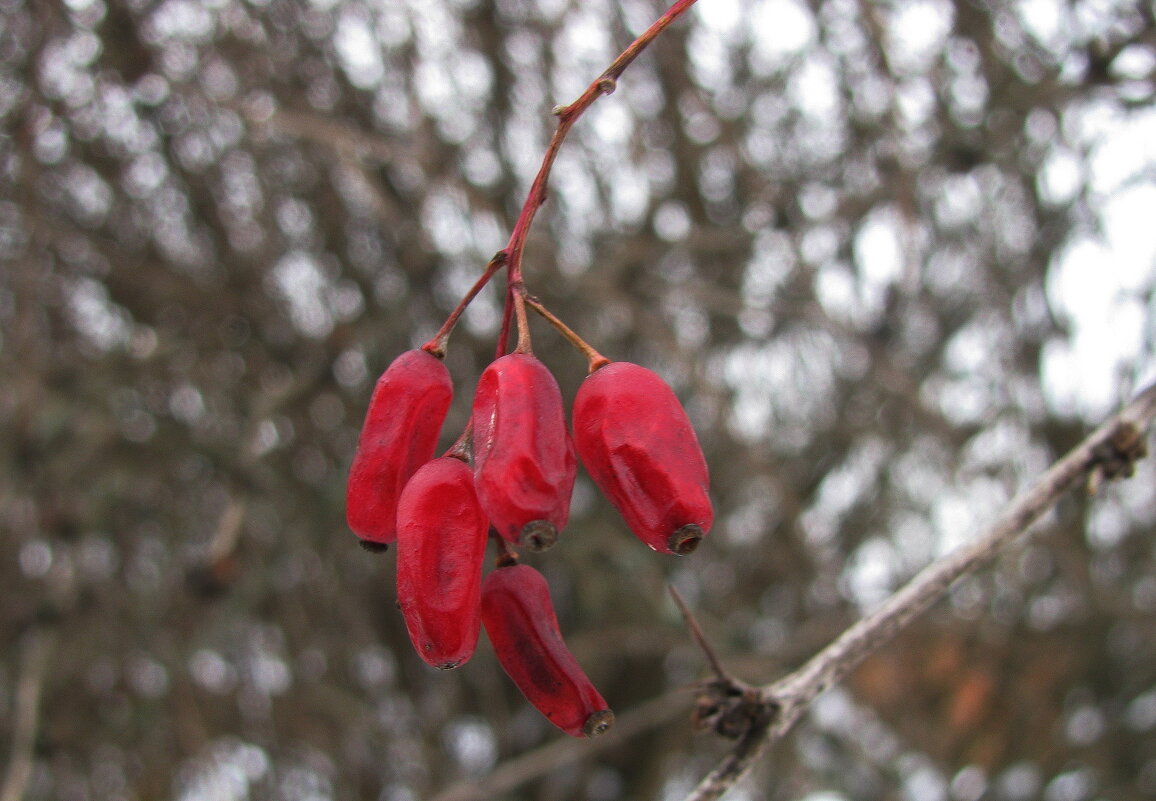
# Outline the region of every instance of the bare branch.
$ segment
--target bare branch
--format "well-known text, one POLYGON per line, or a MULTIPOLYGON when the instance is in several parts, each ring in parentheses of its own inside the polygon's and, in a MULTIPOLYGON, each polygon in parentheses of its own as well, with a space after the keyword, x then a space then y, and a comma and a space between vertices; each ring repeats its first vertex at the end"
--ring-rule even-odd
POLYGON ((239 107, 248 124, 321 144, 344 156, 359 160, 381 163, 388 163, 397 157, 396 150, 380 137, 367 134, 350 125, 337 122, 318 114, 274 108, 265 109, 254 105, 239 107))
POLYGON ((1103 480, 1130 475, 1134 461, 1146 455, 1144 435, 1156 414, 1156 384, 1145 389, 1122 411, 1102 425, 1009 504, 991 526, 969 544, 926 567, 871 614, 861 619, 794 673, 761 688, 762 703, 772 719, 768 726, 752 725, 728 756, 690 793, 686 801, 708 801, 719 798, 741 779, 767 745, 783 737, 818 695, 842 680, 870 654, 877 650, 949 591, 954 582, 992 563, 999 554, 1018 539, 1070 489, 1087 481, 1092 489, 1103 480))

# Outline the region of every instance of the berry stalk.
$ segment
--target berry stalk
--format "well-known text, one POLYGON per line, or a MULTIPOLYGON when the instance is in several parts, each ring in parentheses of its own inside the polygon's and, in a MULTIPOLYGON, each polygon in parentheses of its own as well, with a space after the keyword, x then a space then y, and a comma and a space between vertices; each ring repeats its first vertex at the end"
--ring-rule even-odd
POLYGON ((448 339, 465 309, 491 279, 507 262, 507 253, 503 250, 494 255, 487 264, 483 273, 458 304, 432 339, 421 348, 439 358, 444 358, 448 339))
POLYGON ((557 330, 577 349, 586 357, 588 365, 588 374, 608 364, 610 360, 605 357, 551 312, 536 298, 527 294, 523 297, 525 304, 535 311, 557 330))
POLYGON ((519 280, 516 284, 510 284, 510 297, 513 302, 518 334, 517 344, 514 353, 532 355, 531 339, 525 307, 526 294, 523 283, 519 280))
MULTIPOLYGON (((512 305, 516 313, 522 302, 518 300, 519 293, 525 301, 525 290, 514 289, 522 285, 522 259, 528 233, 538 209, 546 202, 549 179, 556 157, 569 131, 581 116, 599 97, 613 92, 622 73, 655 38, 689 8, 697 0, 677 0, 662 16, 628 46, 596 80, 572 103, 553 109, 558 122, 506 246, 492 258, 479 278, 459 303, 433 338, 421 348, 436 356, 443 358, 449 336, 465 308, 503 266, 507 267, 507 293, 498 356, 504 355, 512 305)), ((588 357, 591 372, 606 362, 555 318, 543 315, 588 357)), ((517 320, 519 336, 517 352, 530 353, 529 333, 522 310, 517 320)), ((539 303, 536 311, 543 313, 539 303)))
POLYGON ((613 92, 622 73, 653 40, 693 4, 696 0, 677 0, 664 14, 622 52, 608 68, 573 102, 568 105, 555 107, 554 113, 558 118, 558 123, 505 250, 509 258, 509 284, 518 284, 522 280, 521 263, 527 234, 538 209, 546 200, 549 177, 558 152, 570 129, 580 117, 599 97, 613 92))

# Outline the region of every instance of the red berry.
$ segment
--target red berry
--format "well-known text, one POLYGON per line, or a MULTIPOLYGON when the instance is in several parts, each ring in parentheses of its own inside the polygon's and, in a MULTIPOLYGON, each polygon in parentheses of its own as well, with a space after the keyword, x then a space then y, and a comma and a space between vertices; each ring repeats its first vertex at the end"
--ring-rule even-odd
POLYGON ((545 578, 531 566, 519 564, 496 568, 484 580, 482 592, 482 621, 502 667, 530 702, 554 724, 571 736, 596 736, 611 727, 614 716, 562 640, 545 578))
POLYGON ((447 369, 440 359, 423 350, 410 350, 396 358, 378 380, 371 399, 348 478, 346 508, 348 526, 362 539, 374 543, 389 543, 397 538, 396 512, 398 499, 406 483, 419 467, 433 457, 442 425, 452 398, 452 383, 447 369))
POLYGON ((567 522, 577 464, 558 384, 544 364, 530 354, 512 353, 496 360, 481 374, 473 405, 473 451, 476 483, 480 500, 497 531, 510 542, 524 544, 536 551, 552 546, 567 522))
POLYGON ((615 361, 595 371, 584 380, 577 393, 573 411, 575 448, 595 483, 619 510, 635 535, 655 551, 684 555, 693 551, 712 524, 713 512, 708 493, 709 479, 705 458, 686 413, 669 386, 656 373, 635 364, 615 361))
POLYGON ((489 523, 478 502, 471 469, 456 457, 442 457, 429 462, 416 472, 402 492, 398 505, 397 572, 397 596, 411 641, 421 657, 432 666, 442 669, 457 667, 467 661, 474 653, 480 626, 480 587, 489 523))

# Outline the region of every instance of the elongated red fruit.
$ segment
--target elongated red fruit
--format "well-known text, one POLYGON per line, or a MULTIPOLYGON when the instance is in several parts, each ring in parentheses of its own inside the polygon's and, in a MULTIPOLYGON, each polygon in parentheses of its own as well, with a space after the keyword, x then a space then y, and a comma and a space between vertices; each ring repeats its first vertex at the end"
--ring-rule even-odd
POLYGON ((467 661, 474 652, 480 628, 481 579, 489 522, 477 499, 472 471, 465 463, 454 457, 442 457, 427 463, 416 472, 403 490, 398 505, 397 574, 397 597, 411 641, 420 656, 428 663, 441 670, 456 667, 467 661))
POLYGON ((567 522, 577 463, 558 384, 544 364, 532 355, 516 353, 501 357, 489 365, 480 378, 473 404, 473 451, 476 483, 480 500, 498 534, 511 542, 524 544, 534 550, 543 550, 553 545, 567 522))
POLYGON ((484 580, 482 592, 482 621, 502 667, 530 702, 554 724, 571 736, 593 737, 606 731, 613 723, 614 715, 566 646, 562 638, 545 578, 531 566, 518 564, 494 569, 484 580))
POLYGON ((366 542, 383 544, 395 541, 397 534, 396 512, 398 499, 406 483, 419 467, 433 457, 442 425, 452 399, 452 384, 449 372, 441 360, 423 350, 412 350, 399 355, 378 379, 370 402, 348 478, 346 502, 347 522, 351 529, 366 542))
POLYGON ((595 483, 620 511, 631 531, 655 551, 685 555, 694 550, 713 523, 713 511, 708 492, 710 480, 705 459, 687 414, 668 385, 654 372, 635 364, 614 361, 590 374, 581 385, 575 399, 573 412, 575 448, 595 483))

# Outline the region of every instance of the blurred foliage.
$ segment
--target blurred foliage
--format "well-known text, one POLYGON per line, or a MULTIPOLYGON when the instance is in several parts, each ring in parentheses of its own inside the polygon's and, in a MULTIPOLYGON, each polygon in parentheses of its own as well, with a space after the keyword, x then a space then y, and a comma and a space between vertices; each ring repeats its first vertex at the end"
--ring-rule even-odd
MULTIPOLYGON (((393 602, 392 557, 365 554, 343 524, 344 475, 374 378, 397 353, 429 337, 508 234, 552 129, 551 106, 572 100, 662 9, 650 0, 0 0, 0 754, 30 767, 26 799, 421 799, 558 737, 504 679, 486 643, 462 670, 436 674, 412 654, 393 602), (35 643, 49 643, 35 743, 21 747, 22 706, 35 643)), ((690 730, 687 685, 705 670, 664 589, 680 587, 728 663, 747 680, 768 681, 797 664, 924 564, 977 530, 1003 502, 1137 386, 1156 340, 1152 251, 1113 252, 1114 240, 1144 246, 1154 235, 1125 201, 1152 200, 1156 34, 1152 3, 1127 1, 705 0, 654 44, 577 126, 562 153, 526 256, 529 288, 606 355, 659 369, 687 402, 710 461, 719 522, 702 549, 681 561, 647 552, 583 478, 562 544, 528 560, 546 572, 571 646, 627 726, 660 698, 651 726, 521 786, 510 799, 678 799, 726 747, 690 730)), ((1146 464, 1129 483, 1061 504, 1036 540, 973 580, 829 695, 733 797, 779 799, 1136 799, 1156 796, 1156 472, 1146 464)), ((475 380, 494 351, 502 293, 494 288, 469 310, 447 356, 458 389, 444 441, 461 429, 475 380)), ((534 346, 572 398, 583 361, 537 319, 534 346)))

